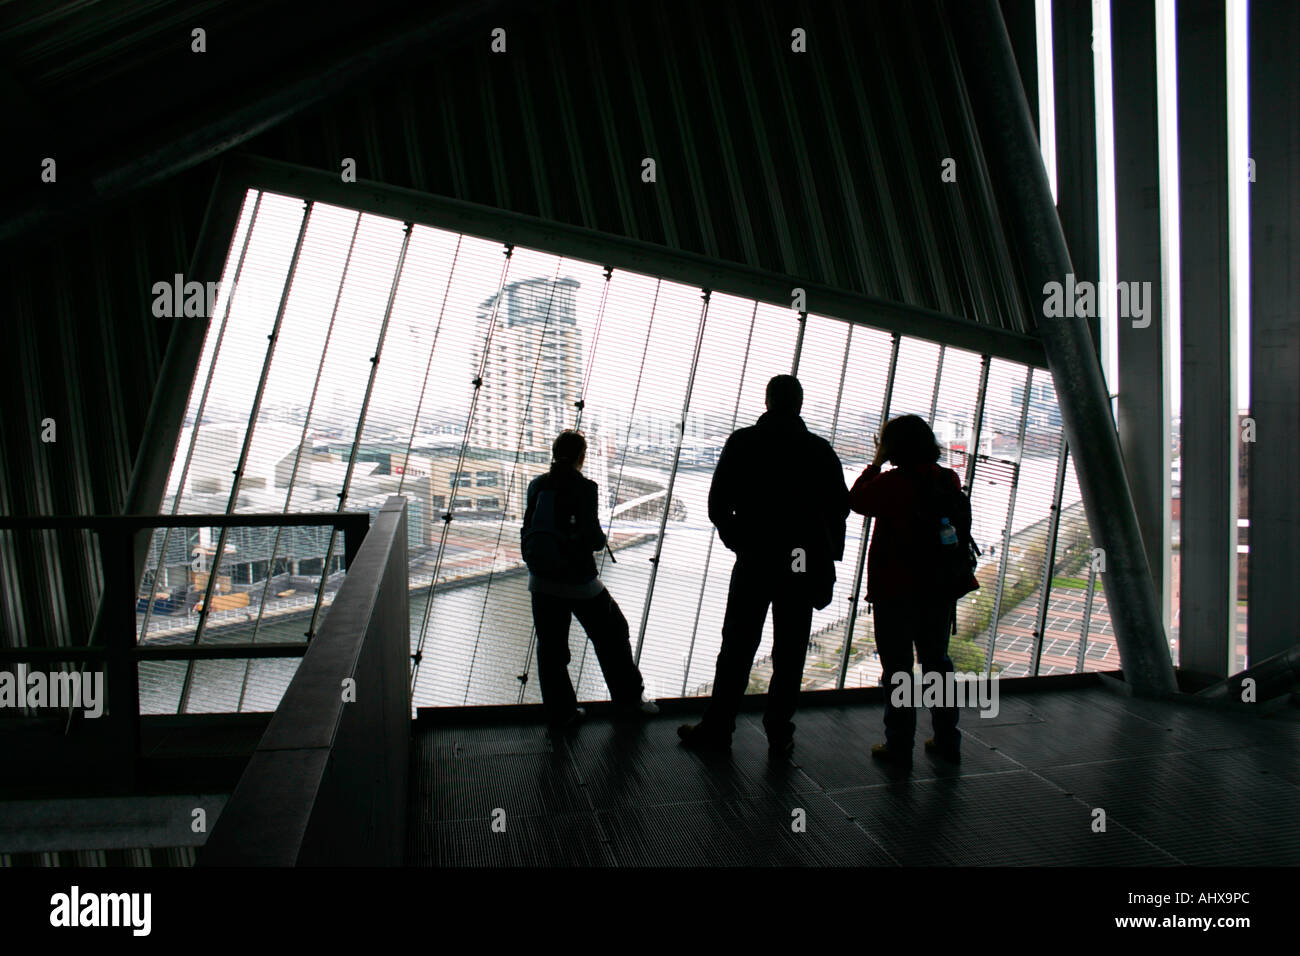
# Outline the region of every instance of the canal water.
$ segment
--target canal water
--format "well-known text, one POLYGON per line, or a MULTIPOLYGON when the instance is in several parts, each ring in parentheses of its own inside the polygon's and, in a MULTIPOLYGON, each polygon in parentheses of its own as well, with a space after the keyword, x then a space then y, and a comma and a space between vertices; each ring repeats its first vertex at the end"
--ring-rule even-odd
MULTIPOLYGON (((658 522, 619 522, 621 530, 649 533, 652 540, 598 558, 601 578, 624 611, 650 697, 689 695, 710 680, 719 646, 732 555, 718 541, 706 513, 711 470, 682 470, 676 478, 672 494, 686 505, 685 521, 669 521, 651 593, 658 522)), ((540 701, 526 573, 508 572, 467 585, 435 587, 431 609, 428 589, 411 594, 411 644, 413 653, 423 638, 422 657, 413 694, 415 706, 456 706, 540 701)), ((188 706, 189 711, 272 710, 296 668, 297 660, 207 661, 194 667, 188 706)), ((976 479, 973 498, 976 540, 983 545, 1000 540, 1006 515, 1010 470, 989 467, 976 479)), ((1012 534, 1048 515, 1055 459, 1027 458, 1023 461, 1012 534)), ((176 712, 186 664, 169 661, 141 666, 141 700, 146 713, 176 712)), ((862 527, 861 517, 849 515, 846 559, 838 565, 835 600, 814 616, 814 630, 833 624, 847 615, 862 527)), ((575 620, 570 631, 571 671, 579 699, 606 699, 607 691, 594 655, 575 620)), ((300 617, 263 623, 257 640, 300 640, 305 623, 300 617)), ((628 468, 626 473, 664 484, 668 474, 628 468)), ((758 656, 770 652, 770 615, 758 656)), ((859 475, 861 466, 845 467, 849 484, 859 475)), ((1077 487, 1070 482, 1065 504, 1077 499, 1077 487)))

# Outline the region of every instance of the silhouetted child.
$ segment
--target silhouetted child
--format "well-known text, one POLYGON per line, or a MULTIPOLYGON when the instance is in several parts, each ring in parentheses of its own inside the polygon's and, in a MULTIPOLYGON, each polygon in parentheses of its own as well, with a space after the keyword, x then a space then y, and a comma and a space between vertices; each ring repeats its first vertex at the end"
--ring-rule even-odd
POLYGON ((642 701, 643 679, 632 657, 628 624, 616 601, 599 579, 593 555, 608 545, 598 517, 598 484, 582 476, 587 441, 578 431, 564 431, 554 440, 552 468, 529 483, 521 535, 522 551, 530 572, 528 584, 537 639, 537 664, 543 702, 550 724, 567 729, 575 726, 586 714, 578 705, 567 668, 570 661, 568 637, 572 617, 576 616, 591 641, 616 708, 626 714, 657 714, 657 704, 642 701))

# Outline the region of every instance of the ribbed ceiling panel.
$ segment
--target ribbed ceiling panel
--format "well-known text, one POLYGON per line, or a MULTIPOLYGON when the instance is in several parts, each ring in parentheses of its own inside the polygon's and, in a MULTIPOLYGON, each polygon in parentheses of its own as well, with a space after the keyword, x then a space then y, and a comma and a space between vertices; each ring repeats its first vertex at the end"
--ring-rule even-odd
MULTIPOLYGON (((0 356, 0 515, 121 513, 173 319, 153 317, 151 285, 186 270, 212 182, 211 169, 200 169, 150 190, 140 205, 114 213, 53 244, 14 251, 0 283, 0 299, 9 336, 0 356), (46 419, 54 421, 53 441, 42 440, 46 419)), ((101 582, 95 536, 85 532, 34 533, 5 531, 0 536, 0 646, 81 644, 89 638, 101 582)))
POLYGON ((251 152, 304 165, 337 169, 345 156, 358 160, 358 176, 619 235, 939 311, 996 327, 1026 332, 1033 322, 1015 283, 1012 259, 995 212, 946 23, 932 0, 911 2, 780 5, 657 3, 612 8, 592 3, 567 4, 549 16, 505 22, 507 51, 493 54, 487 36, 403 71, 395 79, 283 124, 247 144, 251 152), (643 159, 655 159, 657 182, 642 182, 643 159), (794 29, 806 31, 807 53, 791 51, 794 29), (956 183, 940 178, 947 158, 955 160, 956 183))

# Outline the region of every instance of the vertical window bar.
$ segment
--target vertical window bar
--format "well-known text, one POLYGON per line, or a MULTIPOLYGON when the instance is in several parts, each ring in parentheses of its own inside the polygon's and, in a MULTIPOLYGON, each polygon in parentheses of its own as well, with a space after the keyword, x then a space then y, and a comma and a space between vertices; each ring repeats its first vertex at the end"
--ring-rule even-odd
POLYGON ((1026 375, 1021 413, 1018 426, 1016 459, 1013 465, 1011 485, 1001 545, 1001 554, 993 607, 989 625, 989 635, 986 653, 986 672, 990 673, 997 638, 1010 542, 1023 454, 1024 440, 1030 395, 1032 390, 1033 367, 1029 367, 1026 375))
MULTIPOLYGON (((702 608, 711 562, 711 556, 716 537, 717 528, 711 526, 710 535, 704 562, 699 595, 687 655, 684 662, 681 696, 685 697, 702 608)), ((731 425, 729 431, 735 431, 741 398, 743 392, 759 302, 755 301, 748 333, 731 425)))
MULTIPOLYGON (((303 204, 304 212, 292 256, 284 282, 275 320, 270 334, 257 388, 251 405, 249 417, 225 512, 230 515, 235 508, 260 409, 261 402, 291 289, 296 274, 298 261, 315 203, 308 201, 303 204)), ((197 624, 193 644, 200 643, 211 608, 212 599, 229 528, 223 526, 220 530, 215 550, 209 568, 202 609, 197 624)), ((194 664, 192 660, 187 662, 185 677, 177 713, 185 713, 192 682, 194 664)))
POLYGON ((526 693, 528 676, 531 668, 532 656, 533 649, 535 645, 536 631, 534 626, 530 632, 530 636, 522 671, 516 677, 519 683, 518 693, 516 703, 522 704, 526 693))
POLYGON ((986 355, 982 357, 981 369, 974 420, 972 440, 968 453, 966 465, 965 488, 967 494, 971 495, 982 434, 982 427, 988 380, 991 362, 990 356, 986 355))
POLYGON ((705 288, 701 293, 702 303, 693 357, 680 419, 673 463, 666 491, 664 507, 661 516, 659 533, 654 556, 650 559, 652 566, 639 628, 637 645, 634 659, 639 666, 649 616, 651 608, 658 568, 678 470, 685 430, 706 324, 711 291, 705 288))
MULTIPOLYGON (((628 419, 619 467, 612 500, 617 502, 621 487, 635 415, 644 374, 646 360, 653 335, 653 329, 657 311, 657 304, 663 279, 656 279, 654 296, 652 300, 642 358, 638 370, 638 375, 628 419)), ((590 641, 583 643, 583 650, 579 663, 578 677, 574 687, 580 686, 590 641)), ((535 644, 536 633, 534 627, 526 657, 530 662, 535 644)), ((611 508, 610 519, 605 531, 607 539, 612 531, 614 519, 614 508, 611 508)), ((608 552, 601 552, 598 573, 603 572, 608 552)), ((670 498, 665 507, 671 504, 670 498)))
MULTIPOLYGON (((230 293, 226 298, 225 305, 196 414, 195 421, 171 509, 172 516, 178 513, 190 467, 192 463, 203 416, 210 393, 227 326, 235 292, 238 288, 252 234, 256 225, 263 193, 258 191, 248 228, 245 234, 232 283, 230 293)), ((156 586, 151 588, 139 636, 142 641, 147 635, 157 590, 156 586)), ((166 558, 168 544, 173 528, 165 528, 154 579, 155 583, 159 580, 166 558)))
MULTIPOLYGON (((871 526, 871 517, 864 516, 858 557, 855 570, 854 581, 849 601, 849 610, 841 656, 840 668, 836 688, 843 689, 846 681, 852 643, 858 611, 863 576, 868 549, 871 526)), ((895 378, 901 337, 896 333, 892 337, 891 350, 879 428, 883 427, 888 418, 895 378)))
MULTIPOLYGON (((520 424, 513 464, 505 487, 504 501, 509 502, 515 489, 526 431, 530 428, 526 419, 531 413, 538 371, 545 348, 556 296, 556 290, 564 262, 563 258, 557 260, 555 274, 550 285, 550 290, 542 332, 537 341, 537 348, 524 404, 525 412, 520 424)), ((467 705, 485 617, 496 570, 496 559, 499 554, 506 521, 503 511, 493 551, 494 559, 487 578, 467 674, 465 689, 462 704, 467 705)), ((522 499, 527 496, 525 487, 522 499)))
POLYGON ((1096 582, 1097 569, 1095 561, 1090 560, 1088 580, 1081 629, 1081 635, 1078 656, 1078 672, 1083 672, 1086 666, 1085 657, 1090 631, 1090 625, 1094 601, 1096 582))
MULTIPOLYGON (((1228 241, 1229 311, 1236 335, 1230 340, 1232 378, 1229 393, 1233 427, 1240 437, 1241 412, 1250 413, 1251 336, 1250 309, 1250 212, 1248 167, 1248 127, 1247 0, 1229 0, 1225 14, 1227 116, 1228 128, 1228 241)), ((1232 632, 1228 670, 1229 674, 1244 670, 1250 662, 1249 606, 1238 602, 1239 561, 1248 560, 1251 533, 1249 517, 1241 518, 1240 507, 1243 477, 1247 482, 1254 444, 1236 443, 1232 454, 1238 456, 1238 466, 1230 471, 1231 483, 1227 490, 1233 505, 1229 514, 1232 529, 1229 564, 1229 625, 1232 632), (1238 634, 1247 639, 1242 652, 1238 654, 1238 634)))
POLYGON ((802 311, 798 313, 799 327, 796 340, 793 358, 791 375, 797 376, 798 374, 803 343, 807 325, 808 312, 802 311))
POLYGON ((937 405, 939 397, 946 349, 946 345, 941 342, 936 364, 935 378, 928 420, 928 424, 933 428, 937 411, 937 405))
MULTIPOLYGON (((616 480, 613 500, 617 501, 621 486, 636 411, 647 358, 652 337, 661 280, 657 280, 655 293, 652 303, 641 362, 638 369, 638 378, 629 412, 624 441, 622 445, 623 451, 619 466, 619 472, 616 480)), ((611 508, 610 521, 606 528, 606 537, 612 531, 613 513, 611 508)), ((606 554, 602 553, 600 569, 603 570, 606 554)))
POLYGON ((1032 676, 1038 676, 1045 635, 1046 622, 1057 546, 1068 451, 1068 445, 1062 433, 1058 453, 1053 497, 1050 507, 1048 535, 1045 550, 1042 586, 1034 634, 1035 645, 1033 657, 1032 676))
POLYGON ((462 441, 452 479, 447 511, 442 515, 443 527, 440 534, 439 546, 425 605, 411 678, 411 690, 414 695, 428 631, 431 610, 434 600, 452 516, 452 507, 457 495, 483 375, 490 356, 493 337, 513 254, 514 244, 506 244, 503 250, 504 260, 485 339, 483 351, 475 378, 472 380, 473 390, 462 441))
POLYGON ((841 407, 854 326, 851 322, 847 330, 845 347, 840 376, 837 390, 835 408, 833 414, 831 431, 829 442, 833 447, 836 441, 840 411, 841 407))
MULTIPOLYGON (((339 306, 350 268, 362 216, 358 213, 341 276, 319 361, 317 373, 305 415, 299 442, 290 476, 283 513, 289 514, 303 453, 309 431, 320 386, 321 378, 332 335, 336 324, 339 306)), ((272 576, 269 572, 253 637, 255 641, 257 631, 260 627, 272 576)), ((283 528, 277 528, 271 553, 272 567, 278 553, 283 528)))
MULTIPOLYGON (((383 318, 379 330, 374 352, 369 359, 370 367, 366 388, 360 409, 342 485, 338 498, 337 512, 341 513, 345 510, 369 408, 397 292, 401 279, 413 227, 412 223, 406 222, 402 242, 397 259, 383 318)), ((307 638, 309 642, 314 638, 339 531, 336 526, 331 529, 307 638)))
MULTIPOLYGON (((290 512, 303 452, 309 432, 326 357, 337 319, 339 306, 351 265, 362 216, 358 213, 345 260, 320 357, 312 391, 305 415, 299 443, 295 454, 282 514, 290 512)), ((283 527, 277 527, 274 536, 266 582, 250 642, 255 643, 260 629, 282 537, 283 527)), ((247 686, 248 673, 252 666, 250 661, 245 670, 237 711, 241 711, 247 686)), ((286 551, 286 560, 290 560, 286 551)))
POLYGON ((575 404, 577 411, 573 428, 579 430, 585 408, 585 399, 588 392, 608 299, 613 268, 607 265, 604 269, 604 283, 602 290, 592 342, 589 349, 588 359, 581 386, 581 391, 578 400, 575 404))
MULTIPOLYGON (((404 460, 409 462, 414 440, 428 388, 429 378, 453 280, 461 246, 464 236, 459 234, 448 274, 443 297, 431 344, 425 372, 422 380, 420 393, 412 422, 411 431, 406 448, 406 454, 404 460)), ((404 467, 399 483, 397 494, 403 494, 405 479, 410 470, 404 467)))
MULTIPOLYGON (((422 379, 420 393, 413 418, 404 461, 409 463, 414 440, 428 388, 429 379, 451 288, 456 274, 456 268, 464 236, 460 234, 457 238, 456 244, 444 289, 444 294, 429 351, 425 373, 422 379)), ((415 679, 422 653, 418 650, 411 657, 411 687, 415 688, 415 679)), ((398 490, 399 495, 403 494, 405 478, 411 469, 404 467, 402 476, 399 481, 398 490)), ((426 600, 431 597, 431 593, 426 596, 426 600)))

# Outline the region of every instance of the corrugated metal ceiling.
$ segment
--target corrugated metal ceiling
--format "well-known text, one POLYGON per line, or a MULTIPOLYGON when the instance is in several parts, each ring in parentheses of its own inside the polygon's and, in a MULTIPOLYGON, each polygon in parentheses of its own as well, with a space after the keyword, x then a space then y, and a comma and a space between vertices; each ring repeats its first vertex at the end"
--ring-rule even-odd
POLYGON ((509 29, 507 55, 490 54, 486 36, 434 61, 412 65, 386 84, 351 95, 282 125, 247 144, 254 153, 315 167, 336 168, 344 155, 357 158, 361 177, 585 227, 939 311, 1008 330, 1033 330, 993 204, 946 24, 936 2, 710 6, 667 1, 610 10, 590 2, 566 5, 564 16, 538 17, 532 30, 509 29), (641 181, 642 159, 656 161, 658 181, 651 187, 641 181), (792 52, 792 30, 805 30, 809 53, 792 52), (954 159, 957 183, 942 181, 942 163, 954 159))

